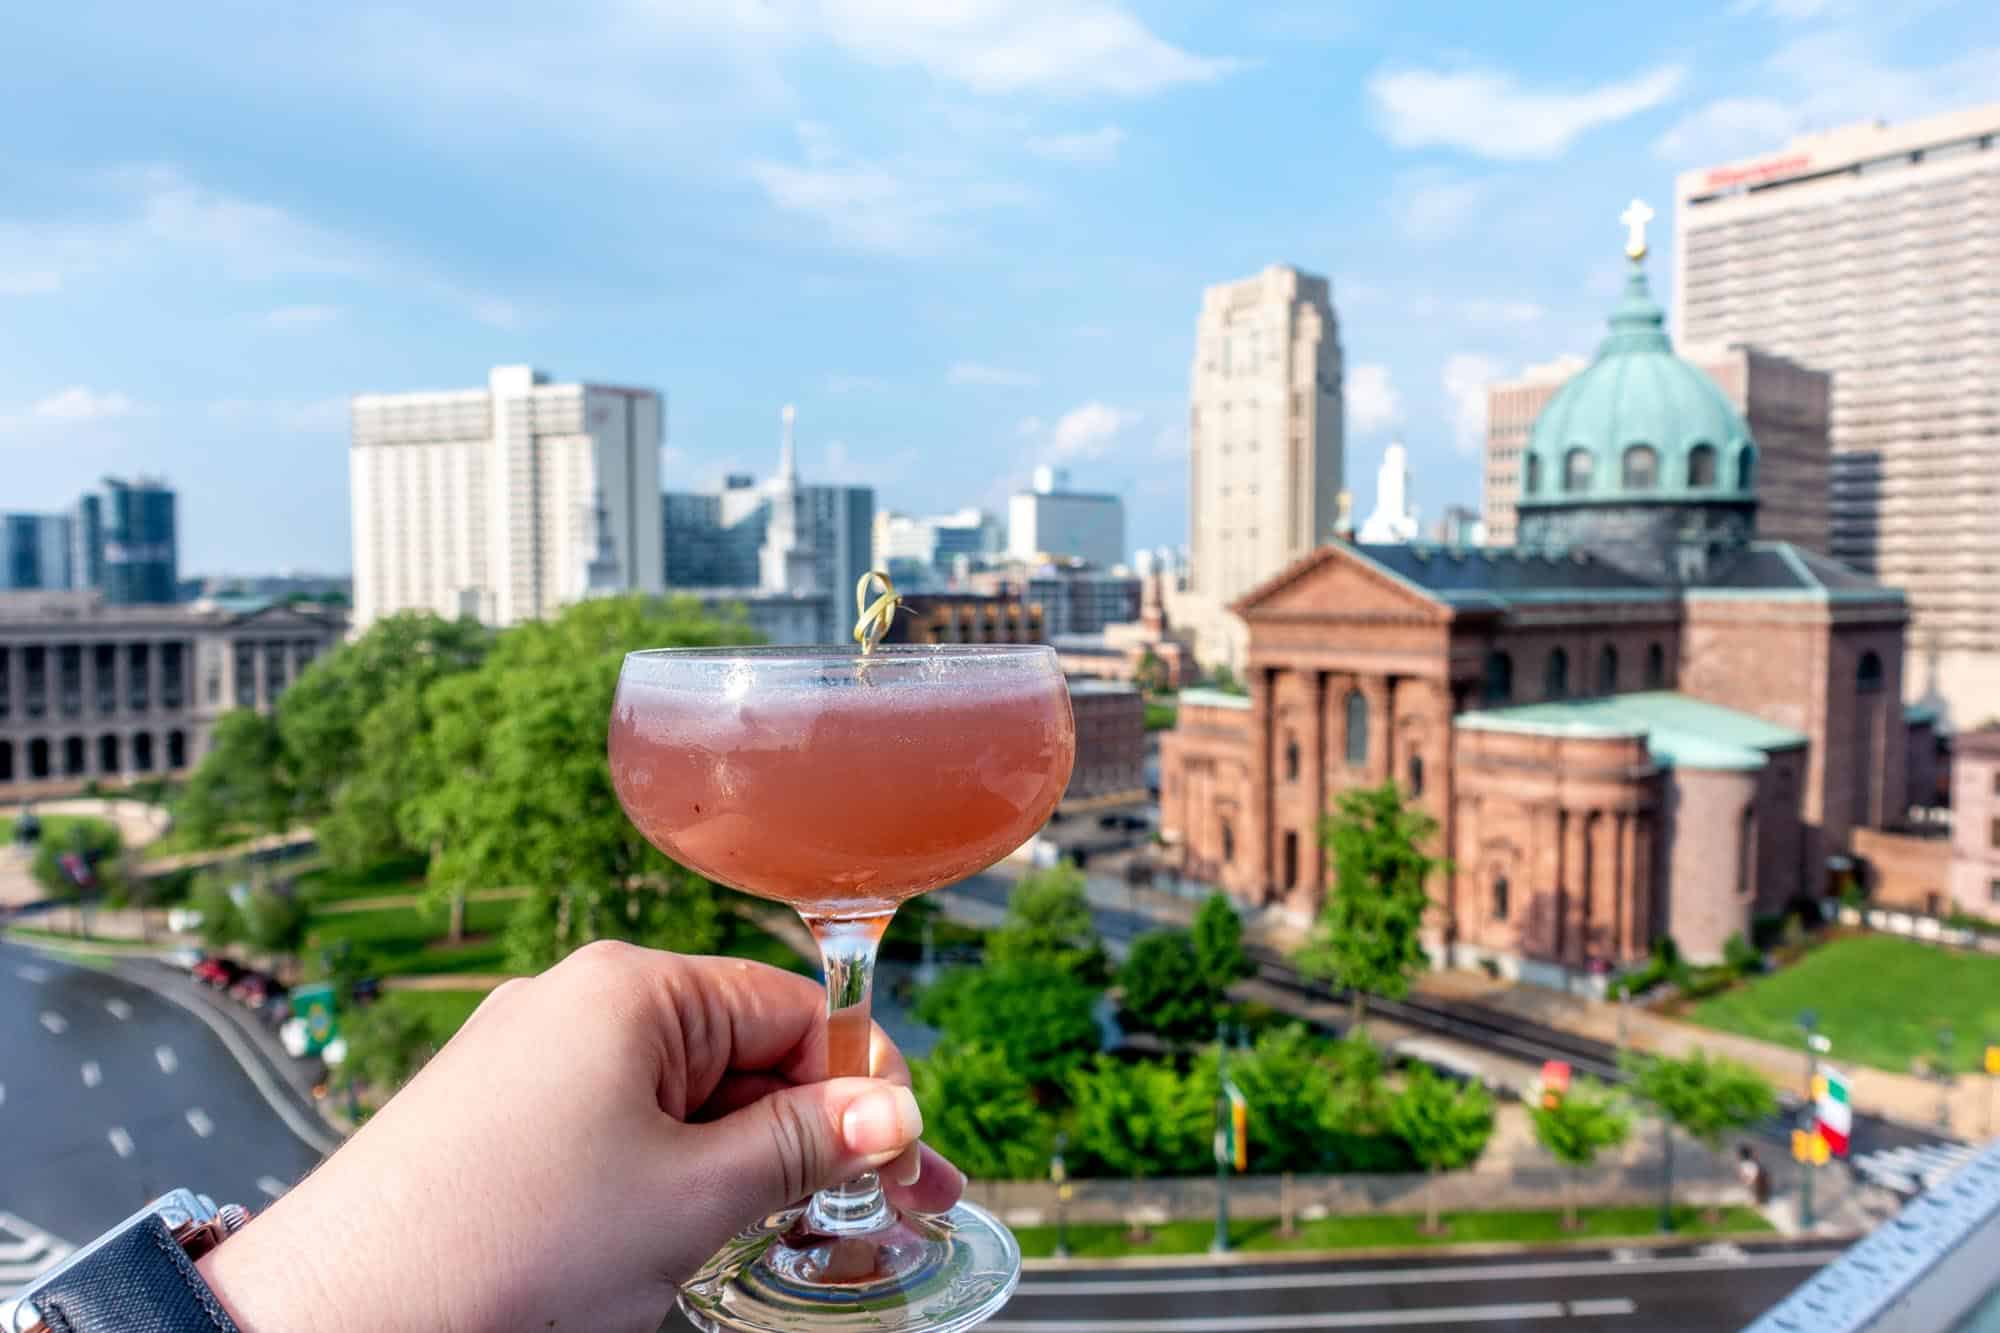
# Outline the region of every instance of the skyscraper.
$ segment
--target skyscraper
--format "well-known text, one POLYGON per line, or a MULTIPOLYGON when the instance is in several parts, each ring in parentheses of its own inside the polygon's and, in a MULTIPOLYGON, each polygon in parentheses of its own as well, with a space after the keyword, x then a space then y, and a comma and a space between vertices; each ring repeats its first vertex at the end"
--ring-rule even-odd
POLYGON ((1109 569, 1123 561, 1125 548, 1125 514, 1122 500, 1116 495, 1071 490, 1067 470, 1043 466, 1034 470, 1032 490, 1014 493, 1009 504, 1007 553, 1011 559, 1033 562, 1046 558, 1081 560, 1100 569, 1109 569))
MULTIPOLYGON (((1735 345, 1723 347, 1683 347, 1685 358, 1703 370, 1747 423, 1758 450, 1755 484, 1757 499, 1756 531, 1760 539, 1790 542, 1821 554, 1828 554, 1828 427, 1829 375, 1755 347, 1735 345)), ((1520 378, 1489 385, 1483 501, 1485 546, 1508 547, 1516 543, 1516 507, 1522 487, 1522 461, 1531 429, 1542 410, 1570 378, 1591 363, 1582 357, 1567 356, 1528 368, 1520 378)))
POLYGON ((448 617, 467 615, 501 626, 542 617, 594 590, 660 591, 663 585, 658 468, 665 421, 660 395, 653 390, 574 383, 556 384, 527 365, 494 367, 484 389, 356 396, 352 402, 351 471, 355 626, 401 611, 426 609, 448 617))
POLYGON ((0 515, 0 590, 66 589, 74 586, 74 517, 62 514, 12 513, 0 515))
POLYGON ((2000 301, 1993 279, 2000 248, 2000 102, 1902 125, 1862 124, 1798 138, 1773 154, 1682 173, 1677 181, 1677 326, 1689 342, 1749 342, 1833 373, 1831 554, 1908 593, 1912 615, 1906 695, 1935 697, 1958 726, 1977 724, 2000 696, 2000 529, 1991 518, 2000 503, 2000 382, 1992 364, 2000 301))
MULTIPOLYGON (((86 529, 101 523, 101 540, 97 546, 96 579, 107 604, 120 605, 169 603, 177 600, 178 582, 176 493, 161 481, 144 478, 132 481, 106 477, 102 508, 95 521, 86 520, 78 525, 86 529)), ((94 496, 85 502, 85 508, 95 510, 94 496)))
POLYGON ((1243 625, 1227 608, 1237 597, 1329 538, 1337 521, 1343 478, 1342 354, 1327 279, 1275 264, 1253 277, 1210 287, 1203 294, 1192 367, 1189 418, 1191 583, 1174 612, 1195 631, 1203 661, 1241 666, 1246 645, 1243 625))

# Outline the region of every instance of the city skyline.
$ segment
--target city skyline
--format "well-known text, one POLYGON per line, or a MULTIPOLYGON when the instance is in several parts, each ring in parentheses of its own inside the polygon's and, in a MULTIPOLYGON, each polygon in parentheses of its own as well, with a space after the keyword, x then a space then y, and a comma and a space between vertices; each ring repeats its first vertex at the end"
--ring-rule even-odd
POLYGON ((366 10, 317 15, 313 32, 267 43, 249 23, 182 32, 165 14, 0 19, 33 129, 3 150, 11 186, 0 212, 0 310, 17 336, 0 373, 0 444, 13 509, 45 509, 103 472, 161 472, 182 489, 187 569, 347 568, 347 397, 458 385, 490 365, 533 360, 593 380, 656 386, 668 399, 663 485, 697 488, 764 458, 777 405, 798 401, 803 477, 874 484, 883 506, 924 513, 1001 504, 1039 462, 1071 465, 1081 485, 1127 496, 1133 546, 1184 545, 1186 377, 1201 289, 1279 262, 1328 275, 1346 349, 1350 476, 1367 478, 1393 430, 1403 431, 1427 511, 1477 500, 1485 382, 1591 344, 1616 263, 1577 273, 1571 259, 1632 194, 1664 207, 1679 169, 1779 147, 1796 131, 1870 118, 1897 120, 1976 101, 2000 60, 1974 5, 1941 5, 1914 19, 1858 14, 1838 4, 1718 2, 1665 36, 1604 12, 1483 28, 1401 10, 1268 4, 1204 14, 1113 5, 1010 7, 927 24, 923 6, 843 3, 741 19, 713 7, 664 19, 625 7, 555 30, 489 15, 419 20, 366 10), (93 93, 68 71, 87 48, 93 93))

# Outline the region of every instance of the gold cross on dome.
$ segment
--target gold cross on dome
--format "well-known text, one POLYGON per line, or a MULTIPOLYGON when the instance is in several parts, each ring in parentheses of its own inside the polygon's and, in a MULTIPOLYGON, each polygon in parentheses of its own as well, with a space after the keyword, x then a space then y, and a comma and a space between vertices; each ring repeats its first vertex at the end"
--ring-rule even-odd
POLYGON ((1645 225, 1655 217, 1654 211, 1641 200, 1634 198, 1618 219, 1628 226, 1626 253, 1634 262, 1643 259, 1647 251, 1645 225))

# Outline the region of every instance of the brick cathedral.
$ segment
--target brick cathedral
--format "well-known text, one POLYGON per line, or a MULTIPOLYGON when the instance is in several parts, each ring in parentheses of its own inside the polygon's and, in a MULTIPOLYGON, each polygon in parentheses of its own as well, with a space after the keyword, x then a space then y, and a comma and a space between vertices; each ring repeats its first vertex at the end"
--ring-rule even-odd
POLYGON ((1708 375, 1675 355, 1642 270, 1643 242, 1634 238, 1630 279, 1594 361, 1553 398, 1535 423, 1526 455, 1518 547, 1473 549, 1329 542, 1245 594, 1232 608, 1248 629, 1247 697, 1189 690, 1161 751, 1162 829, 1190 874, 1301 920, 1315 914, 1330 881, 1317 826, 1341 789, 1392 779, 1439 823, 1452 870, 1432 884, 1431 953, 1441 965, 1495 964, 1506 974, 1546 982, 1638 962, 1666 934, 1692 959, 1709 960, 1754 917, 1827 892, 1856 827, 1888 825, 1903 816, 1910 729, 1902 703, 1905 597, 1802 547, 1755 538, 1757 447, 1742 419, 1708 375))

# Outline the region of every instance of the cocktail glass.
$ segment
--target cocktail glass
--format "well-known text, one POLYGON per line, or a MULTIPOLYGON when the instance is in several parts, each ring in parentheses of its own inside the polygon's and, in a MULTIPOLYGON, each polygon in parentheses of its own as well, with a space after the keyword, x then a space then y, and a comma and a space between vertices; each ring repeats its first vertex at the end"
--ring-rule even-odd
MULTIPOLYGON (((667 649, 629 654, 618 681, 609 738, 610 771, 622 805, 642 835, 672 859, 718 882, 796 908, 818 943, 827 980, 829 1077, 869 1074, 871 981, 878 944, 900 902, 990 867, 1042 827, 1066 787, 1074 758, 1074 726, 1067 689, 1051 648, 1033 644, 855 648, 667 649)), ((1012 1235, 986 1211, 963 1202, 943 1216, 900 1214, 886 1202, 876 1174, 869 1173, 766 1220, 734 1240, 682 1289, 682 1309, 702 1328, 772 1333, 856 1329, 942 1333, 974 1327, 1003 1306, 1019 1277, 1019 1249, 1012 1235)))

